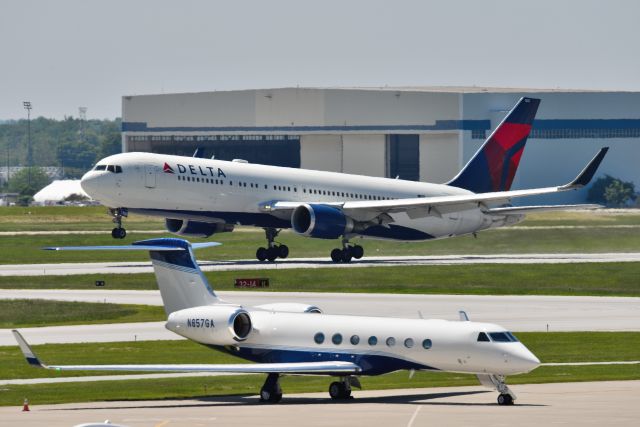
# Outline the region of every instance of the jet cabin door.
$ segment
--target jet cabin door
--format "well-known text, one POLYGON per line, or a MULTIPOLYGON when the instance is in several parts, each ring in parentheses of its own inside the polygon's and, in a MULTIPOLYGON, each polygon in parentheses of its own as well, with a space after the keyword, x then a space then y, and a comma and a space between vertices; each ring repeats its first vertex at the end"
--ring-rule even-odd
POLYGON ((145 165, 145 187, 150 188, 155 188, 156 186, 156 167, 153 165, 145 165))

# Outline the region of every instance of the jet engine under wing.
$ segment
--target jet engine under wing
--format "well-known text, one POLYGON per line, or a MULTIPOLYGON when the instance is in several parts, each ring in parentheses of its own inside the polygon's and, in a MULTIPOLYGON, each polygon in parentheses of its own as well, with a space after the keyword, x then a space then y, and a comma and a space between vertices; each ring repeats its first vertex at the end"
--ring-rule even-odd
POLYGON ((210 372, 233 373, 271 373, 294 374, 339 374, 357 374, 362 370, 359 366, 351 362, 342 362, 338 361, 324 362, 278 363, 250 364, 154 364, 120 365, 46 365, 40 361, 24 338, 17 330, 12 330, 13 334, 24 356, 29 364, 36 367, 60 371, 64 370, 81 371, 89 370, 102 371, 133 371, 156 372, 210 372))
MULTIPOLYGON (((568 183, 560 186, 530 189, 442 196, 388 200, 349 201, 341 203, 332 203, 330 204, 341 208, 345 215, 359 221, 368 221, 373 220, 383 214, 405 212, 412 218, 425 217, 431 215, 439 216, 445 213, 467 210, 484 204, 504 204, 509 203, 511 199, 520 197, 549 194, 580 189, 589 183, 608 150, 608 147, 603 147, 597 154, 585 167, 575 179, 568 183)), ((271 202, 265 211, 285 211, 294 209, 302 203, 296 202, 271 202)), ((574 204, 573 208, 578 208, 574 204)))

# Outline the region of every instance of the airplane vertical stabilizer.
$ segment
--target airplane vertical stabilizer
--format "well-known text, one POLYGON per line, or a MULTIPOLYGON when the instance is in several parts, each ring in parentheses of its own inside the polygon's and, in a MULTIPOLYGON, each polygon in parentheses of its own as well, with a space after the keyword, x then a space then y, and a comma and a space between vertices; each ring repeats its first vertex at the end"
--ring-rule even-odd
POLYGON ((219 300, 196 262, 190 243, 186 240, 171 238, 162 238, 140 241, 133 244, 148 247, 157 245, 163 249, 159 250, 148 249, 158 285, 167 315, 182 309, 206 305, 215 304, 219 300), (169 247, 176 247, 174 251, 166 249, 169 247))
POLYGON ((214 304, 220 302, 198 265, 192 250, 206 247, 219 246, 219 242, 208 242, 191 244, 186 240, 175 238, 159 238, 135 242, 130 245, 110 246, 86 246, 52 247, 44 248, 45 250, 66 251, 83 251, 92 250, 111 251, 134 250, 149 252, 166 313, 168 315, 175 311, 188 308, 214 304))
POLYGON ((478 193, 484 193, 510 190, 515 175, 541 99, 523 97, 489 137, 479 150, 456 177, 446 184, 465 189, 478 193))

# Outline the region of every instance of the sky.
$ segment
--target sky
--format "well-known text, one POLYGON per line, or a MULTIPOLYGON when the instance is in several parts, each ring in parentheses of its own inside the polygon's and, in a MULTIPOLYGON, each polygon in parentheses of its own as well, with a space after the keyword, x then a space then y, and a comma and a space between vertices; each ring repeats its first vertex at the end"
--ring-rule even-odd
POLYGON ((626 90, 640 91, 640 1, 544 0, 422 1, 338 0, 204 1, 126 0, 3 0, 0 5, 0 120, 26 118, 21 101, 32 101, 32 116, 59 118, 78 115, 78 107, 87 107, 87 118, 118 118, 121 113, 121 97, 126 95, 285 87, 469 86, 626 90))

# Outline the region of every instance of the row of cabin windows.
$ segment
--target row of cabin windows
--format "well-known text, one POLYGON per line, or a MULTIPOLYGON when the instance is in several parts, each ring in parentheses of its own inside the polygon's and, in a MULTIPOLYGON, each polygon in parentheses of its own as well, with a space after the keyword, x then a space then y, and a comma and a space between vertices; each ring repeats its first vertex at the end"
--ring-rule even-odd
MULTIPOLYGON (((395 198, 372 195, 368 195, 353 193, 312 189, 303 189, 303 193, 322 195, 326 195, 347 198, 367 200, 391 200, 395 198)), ((178 175, 178 180, 192 182, 196 182, 216 184, 224 185, 224 180, 184 176, 178 175)), ((297 187, 284 186, 278 185, 273 185, 273 190, 280 191, 297 192, 297 187)), ((258 189, 259 185, 255 183, 238 182, 238 187, 247 187, 248 183, 250 188, 258 189)), ((268 189, 268 185, 264 183, 264 189, 268 189)), ((233 185, 233 181, 229 181, 229 185, 233 185)))
POLYGON ((354 193, 347 193, 339 191, 331 191, 315 189, 308 189, 310 190, 303 189, 304 194, 305 193, 323 195, 335 196, 337 197, 357 199, 368 200, 391 200, 394 198, 381 196, 360 194, 354 193))
MULTIPOLYGON (((335 345, 340 345, 343 341, 343 336, 339 333, 335 333, 331 338, 331 342, 335 345)), ((323 332, 319 332, 314 335, 314 342, 317 344, 323 344, 325 340, 325 336, 323 332)), ((413 348, 415 344, 414 338, 406 338, 402 344, 407 348, 413 348)), ((388 347, 392 347, 396 345, 396 337, 387 337, 385 343, 388 347)), ((375 336, 370 336, 367 341, 369 346, 376 346, 378 343, 378 338, 375 336)), ((352 335, 349 340, 350 343, 355 346, 360 343, 360 337, 357 335, 352 335)), ((432 347, 432 343, 431 339, 424 339, 422 342, 422 347, 427 350, 432 347)))

